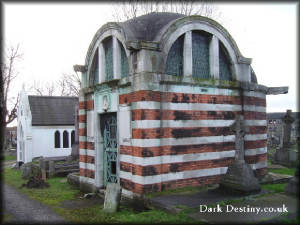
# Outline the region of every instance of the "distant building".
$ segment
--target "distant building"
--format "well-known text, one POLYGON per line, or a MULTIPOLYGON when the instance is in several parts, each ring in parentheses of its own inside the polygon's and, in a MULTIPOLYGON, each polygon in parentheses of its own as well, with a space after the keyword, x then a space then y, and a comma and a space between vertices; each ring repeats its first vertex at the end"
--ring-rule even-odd
POLYGON ((31 162, 33 158, 42 156, 44 157, 67 156, 71 154, 71 147, 75 140, 75 107, 78 103, 78 97, 46 96, 28 96, 23 89, 20 94, 20 99, 18 111, 17 156, 17 161, 25 163, 31 162))
POLYGON ((85 65, 75 65, 74 70, 82 72, 82 85, 79 98, 80 183, 82 189, 96 189, 106 187, 107 183, 119 183, 122 188, 122 194, 130 196, 188 186, 198 186, 219 183, 231 163, 233 162, 236 154, 235 134, 230 128, 238 115, 243 115, 248 129, 245 135, 245 160, 251 167, 258 178, 267 173, 267 140, 266 95, 286 93, 288 87, 271 88, 258 84, 255 74, 251 66, 251 59, 243 57, 231 35, 217 22, 203 16, 188 16, 172 13, 151 13, 120 23, 106 23, 96 33, 87 52, 85 65))
MULTIPOLYGON (((271 147, 277 147, 282 143, 283 139, 283 122, 282 120, 286 114, 286 112, 277 112, 273 113, 267 113, 268 131, 268 146, 271 147)), ((291 142, 294 143, 299 140, 299 112, 292 112, 292 116, 294 119, 291 130, 291 142)))
POLYGON ((6 144, 11 147, 16 147, 17 143, 17 127, 15 126, 13 127, 7 127, 6 130, 6 144))

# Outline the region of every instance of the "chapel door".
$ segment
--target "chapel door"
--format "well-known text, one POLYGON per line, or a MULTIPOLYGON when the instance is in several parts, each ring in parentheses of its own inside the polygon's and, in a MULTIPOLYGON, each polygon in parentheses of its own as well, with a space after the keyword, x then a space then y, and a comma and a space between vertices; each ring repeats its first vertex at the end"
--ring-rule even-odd
POLYGON ((101 128, 104 141, 104 184, 106 187, 107 183, 116 183, 118 182, 117 171, 117 156, 118 152, 117 133, 117 120, 116 113, 107 113, 101 115, 101 128))

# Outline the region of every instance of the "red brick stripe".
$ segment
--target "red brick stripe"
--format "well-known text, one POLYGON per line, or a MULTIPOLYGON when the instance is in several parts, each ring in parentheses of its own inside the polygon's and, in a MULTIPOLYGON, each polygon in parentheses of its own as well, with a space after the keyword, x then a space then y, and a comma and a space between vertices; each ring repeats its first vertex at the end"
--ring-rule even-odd
POLYGON ((95 177, 95 172, 92 170, 81 168, 80 169, 80 176, 82 176, 92 178, 94 179, 95 177))
MULTIPOLYGON (((167 138, 173 138, 196 137, 210 136, 229 135, 234 135, 233 130, 232 132, 228 126, 226 127, 200 127, 186 128, 188 127, 180 128, 143 128, 145 129, 136 128, 132 129, 132 138, 137 139, 144 139, 167 138)), ((246 134, 263 134, 267 132, 267 127, 265 126, 251 126, 248 133, 246 134)))
POLYGON ((246 111, 244 113, 244 119, 249 120, 266 120, 266 113, 264 112, 247 111, 246 111))
POLYGON ((260 178, 261 177, 262 177, 267 174, 268 170, 267 172, 267 168, 259 168, 261 169, 254 170, 255 176, 260 178))
POLYGON ((86 136, 86 128, 79 128, 79 136, 86 136))
MULTIPOLYGON (((239 96, 214 95, 202 94, 177 93, 173 92, 167 92, 147 91, 143 90, 141 91, 133 92, 128 94, 124 94, 119 96, 119 100, 120 104, 128 104, 132 102, 145 101, 169 102, 178 103, 197 103, 220 104, 241 104, 241 100, 239 96)), ((255 103, 255 101, 252 102, 255 103)))
POLYGON ((79 158, 80 163, 81 162, 94 164, 95 162, 94 156, 84 155, 80 155, 79 158))
POLYGON ((79 104, 79 109, 85 109, 86 107, 86 102, 84 101, 80 101, 79 104))
POLYGON ((233 133, 230 129, 229 127, 196 127, 194 128, 156 128, 136 129, 132 129, 132 138, 136 139, 167 138, 175 138, 194 137, 209 136, 228 135, 232 135, 233 133))
POLYGON ((94 101, 92 100, 90 100, 86 102, 86 109, 89 110, 93 110, 94 108, 94 101))
POLYGON ((250 164, 254 164, 262 161, 267 161, 267 153, 262 154, 249 156, 245 156, 245 159, 246 163, 250 164))
POLYGON ((86 115, 79 115, 79 123, 86 123, 86 115))
POLYGON ((169 146, 147 147, 141 147, 127 146, 121 145, 120 148, 120 154, 136 156, 137 157, 152 157, 166 155, 173 155, 188 154, 197 153, 212 152, 227 151, 234 150, 235 148, 235 143, 233 142, 224 142, 220 143, 201 144, 193 145, 183 145, 169 146))
POLYGON ((169 163, 157 165, 153 165, 145 166, 137 165, 125 162, 120 162, 120 170, 128 172, 130 172, 134 175, 145 176, 151 176, 161 174, 171 173, 178 172, 205 169, 223 167, 227 167, 229 164, 233 162, 234 158, 233 157, 227 158, 218 159, 212 160, 203 160, 190 162, 174 163, 169 163))
POLYGON ((259 106, 266 107, 266 99, 258 98, 259 97, 248 96, 244 96, 244 104, 249 105, 254 105, 259 106))
POLYGON ((236 115, 241 114, 241 112, 231 111, 205 111, 183 110, 170 110, 148 109, 134 109, 136 110, 132 110, 132 121, 139 120, 211 120, 215 119, 228 120, 232 120, 234 119, 236 115))
POLYGON ((267 147, 267 139, 263 140, 259 140, 247 141, 244 142, 245 148, 246 149, 251 149, 262 148, 267 147))
POLYGON ((223 175, 213 175, 215 176, 210 176, 195 178, 183 179, 165 182, 153 184, 143 185, 136 183, 126 179, 120 178, 120 182, 122 187, 135 193, 144 194, 151 192, 163 191, 164 190, 169 189, 173 189, 182 188, 188 186, 202 186, 211 184, 215 184, 219 183, 223 175))
POLYGON ((94 150, 95 149, 94 146, 94 142, 79 142, 79 145, 80 149, 85 149, 94 150))

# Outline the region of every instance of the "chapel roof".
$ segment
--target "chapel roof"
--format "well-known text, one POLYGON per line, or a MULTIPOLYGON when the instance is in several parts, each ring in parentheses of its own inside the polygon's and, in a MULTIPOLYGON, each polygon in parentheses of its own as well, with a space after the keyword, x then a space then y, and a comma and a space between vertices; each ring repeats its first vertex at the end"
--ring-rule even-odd
POLYGON ((32 125, 39 126, 63 125, 75 125, 75 107, 78 103, 78 97, 52 96, 28 96, 31 111, 32 119, 32 125))
POLYGON ((155 12, 144 15, 131 19, 128 20, 124 22, 118 23, 124 30, 127 36, 128 41, 129 40, 134 40, 153 41, 157 34, 168 24, 177 19, 185 16, 186 15, 176 13, 164 12, 155 12))

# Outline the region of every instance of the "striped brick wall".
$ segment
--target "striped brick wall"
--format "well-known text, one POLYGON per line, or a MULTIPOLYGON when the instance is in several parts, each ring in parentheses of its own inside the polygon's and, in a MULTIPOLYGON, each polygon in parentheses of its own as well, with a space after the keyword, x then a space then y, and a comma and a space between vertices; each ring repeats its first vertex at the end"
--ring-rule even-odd
POLYGON ((84 95, 82 93, 79 97, 79 150, 80 148, 79 156, 80 164, 79 162, 80 172, 80 180, 84 182, 88 182, 89 183, 94 184, 95 180, 95 153, 94 142, 88 141, 87 134, 87 114, 88 112, 93 110, 94 108, 94 103, 93 96, 92 94, 88 95, 84 95))
MULTIPOLYGON (((195 186, 215 183, 219 182, 222 176, 227 170, 228 165, 233 161, 235 154, 234 133, 228 128, 234 121, 235 115, 242 113, 242 100, 237 91, 216 89, 214 94, 196 94, 191 87, 186 93, 180 93, 169 90, 160 92, 156 91, 138 91, 120 95, 119 104, 131 104, 132 114, 132 138, 130 146, 120 145, 120 181, 123 188, 136 193, 143 193, 162 190, 166 188, 175 188, 187 186, 195 186)), ((255 171, 258 176, 266 172, 267 159, 266 138, 266 102, 265 95, 253 92, 244 92, 244 117, 246 123, 250 128, 245 137, 245 160, 255 171)))

